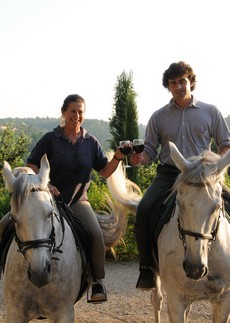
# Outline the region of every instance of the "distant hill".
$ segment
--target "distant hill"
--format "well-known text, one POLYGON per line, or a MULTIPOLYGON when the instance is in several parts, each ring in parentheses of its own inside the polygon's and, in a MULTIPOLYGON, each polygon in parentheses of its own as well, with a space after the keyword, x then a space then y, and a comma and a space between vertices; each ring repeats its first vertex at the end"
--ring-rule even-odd
MULTIPOLYGON (((30 151, 37 141, 42 135, 48 131, 50 131, 54 128, 59 124, 59 119, 55 118, 41 118, 37 117, 35 118, 0 118, 0 126, 4 126, 8 123, 13 123, 17 129, 19 127, 23 124, 25 124, 25 132, 32 138, 32 142, 29 149, 30 151)), ((91 135, 92 133, 99 141, 102 146, 103 150, 105 151, 109 150, 109 144, 108 140, 112 137, 109 131, 109 123, 110 122, 96 119, 86 119, 83 125, 91 135)), ((139 137, 144 139, 144 135, 146 126, 141 124, 139 126, 139 137)), ((230 129, 230 114, 225 120, 230 129)), ((126 139, 134 139, 132 138, 123 138, 126 139)))
MULTIPOLYGON (((59 124, 59 119, 55 118, 41 118, 37 117, 35 118, 0 118, 0 126, 4 126, 7 124, 14 124, 15 127, 18 128, 23 124, 25 125, 25 132, 32 138, 32 142, 29 150, 31 150, 34 146, 38 139, 45 133, 52 130, 59 124)), ((109 150, 109 144, 108 140, 112 137, 109 131, 109 122, 101 120, 95 119, 85 119, 83 126, 85 127, 90 134, 94 135, 99 141, 102 146, 103 150, 105 151, 109 150)), ((145 125, 139 125, 139 137, 144 138, 145 125)))

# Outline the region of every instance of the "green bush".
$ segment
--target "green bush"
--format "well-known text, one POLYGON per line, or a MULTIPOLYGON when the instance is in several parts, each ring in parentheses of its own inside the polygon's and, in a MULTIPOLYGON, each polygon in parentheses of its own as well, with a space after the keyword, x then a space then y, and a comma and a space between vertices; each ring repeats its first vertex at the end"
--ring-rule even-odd
POLYGON ((2 218, 5 214, 9 212, 10 208, 10 199, 9 192, 4 188, 0 188, 0 218, 2 218))
POLYGON ((228 173, 227 175, 226 173, 225 182, 225 183, 230 190, 230 168, 229 166, 228 173))
POLYGON ((105 209, 106 201, 106 195, 110 194, 109 193, 109 191, 107 187, 106 180, 100 176, 97 172, 93 171, 92 175, 92 179, 90 187, 88 191, 88 198, 94 211, 97 213, 104 210, 105 209))
MULTIPOLYGON (((123 238, 119 243, 114 249, 116 257, 117 260, 128 261, 136 261, 138 258, 138 252, 136 244, 134 228, 135 215, 129 214, 128 217, 128 223, 126 232, 123 238)), ((113 257, 112 253, 110 252, 111 253, 107 253, 107 257, 109 258, 113 257)))
POLYGON ((24 127, 23 123, 19 128, 15 128, 13 123, 7 125, 4 129, 0 131, 0 218, 8 212, 9 208, 9 192, 5 188, 5 184, 3 180, 2 172, 3 166, 3 162, 5 161, 9 162, 10 166, 13 168, 17 166, 21 166, 24 165, 24 160, 26 157, 28 151, 28 147, 30 142, 30 138, 25 134, 24 127))

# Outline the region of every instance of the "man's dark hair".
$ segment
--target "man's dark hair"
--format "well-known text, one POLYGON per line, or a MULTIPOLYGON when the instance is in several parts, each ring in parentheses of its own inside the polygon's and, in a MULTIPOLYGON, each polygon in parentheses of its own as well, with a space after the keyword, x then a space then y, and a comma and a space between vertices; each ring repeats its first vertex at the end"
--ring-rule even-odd
POLYGON ((196 85, 196 75, 195 75, 191 66, 182 61, 180 61, 176 63, 172 63, 169 67, 163 74, 163 76, 162 83, 165 88, 168 88, 169 83, 169 79, 173 79, 172 80, 185 74, 187 74, 188 79, 192 82, 191 91, 192 91, 195 89, 196 85))

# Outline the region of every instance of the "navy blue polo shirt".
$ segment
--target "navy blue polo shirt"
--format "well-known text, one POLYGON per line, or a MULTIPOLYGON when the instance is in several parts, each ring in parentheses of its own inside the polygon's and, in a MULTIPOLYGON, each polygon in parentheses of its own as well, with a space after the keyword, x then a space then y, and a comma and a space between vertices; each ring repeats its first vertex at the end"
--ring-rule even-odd
POLYGON ((90 184, 91 174, 92 168, 98 172, 99 172, 104 168, 108 161, 107 157, 105 156, 97 139, 91 135, 82 127, 83 136, 74 144, 66 138, 63 132, 63 128, 59 126, 49 132, 48 132, 38 141, 27 160, 27 162, 36 165, 39 169, 42 156, 46 153, 50 164, 50 183, 57 187, 66 203, 69 204, 77 191, 80 190, 81 194, 80 199, 87 199, 87 190, 90 184))

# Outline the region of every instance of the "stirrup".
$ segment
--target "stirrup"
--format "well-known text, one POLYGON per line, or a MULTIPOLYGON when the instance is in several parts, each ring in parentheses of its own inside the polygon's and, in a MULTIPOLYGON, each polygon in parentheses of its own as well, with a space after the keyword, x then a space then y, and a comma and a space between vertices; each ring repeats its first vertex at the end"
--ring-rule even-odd
POLYGON ((87 303, 90 303, 99 304, 107 301, 107 294, 105 286, 100 282, 101 283, 96 282, 92 282, 87 291, 87 303), (102 288, 103 293, 105 296, 106 297, 102 300, 93 300, 92 297, 92 288, 98 284, 100 284, 100 285, 102 288))

